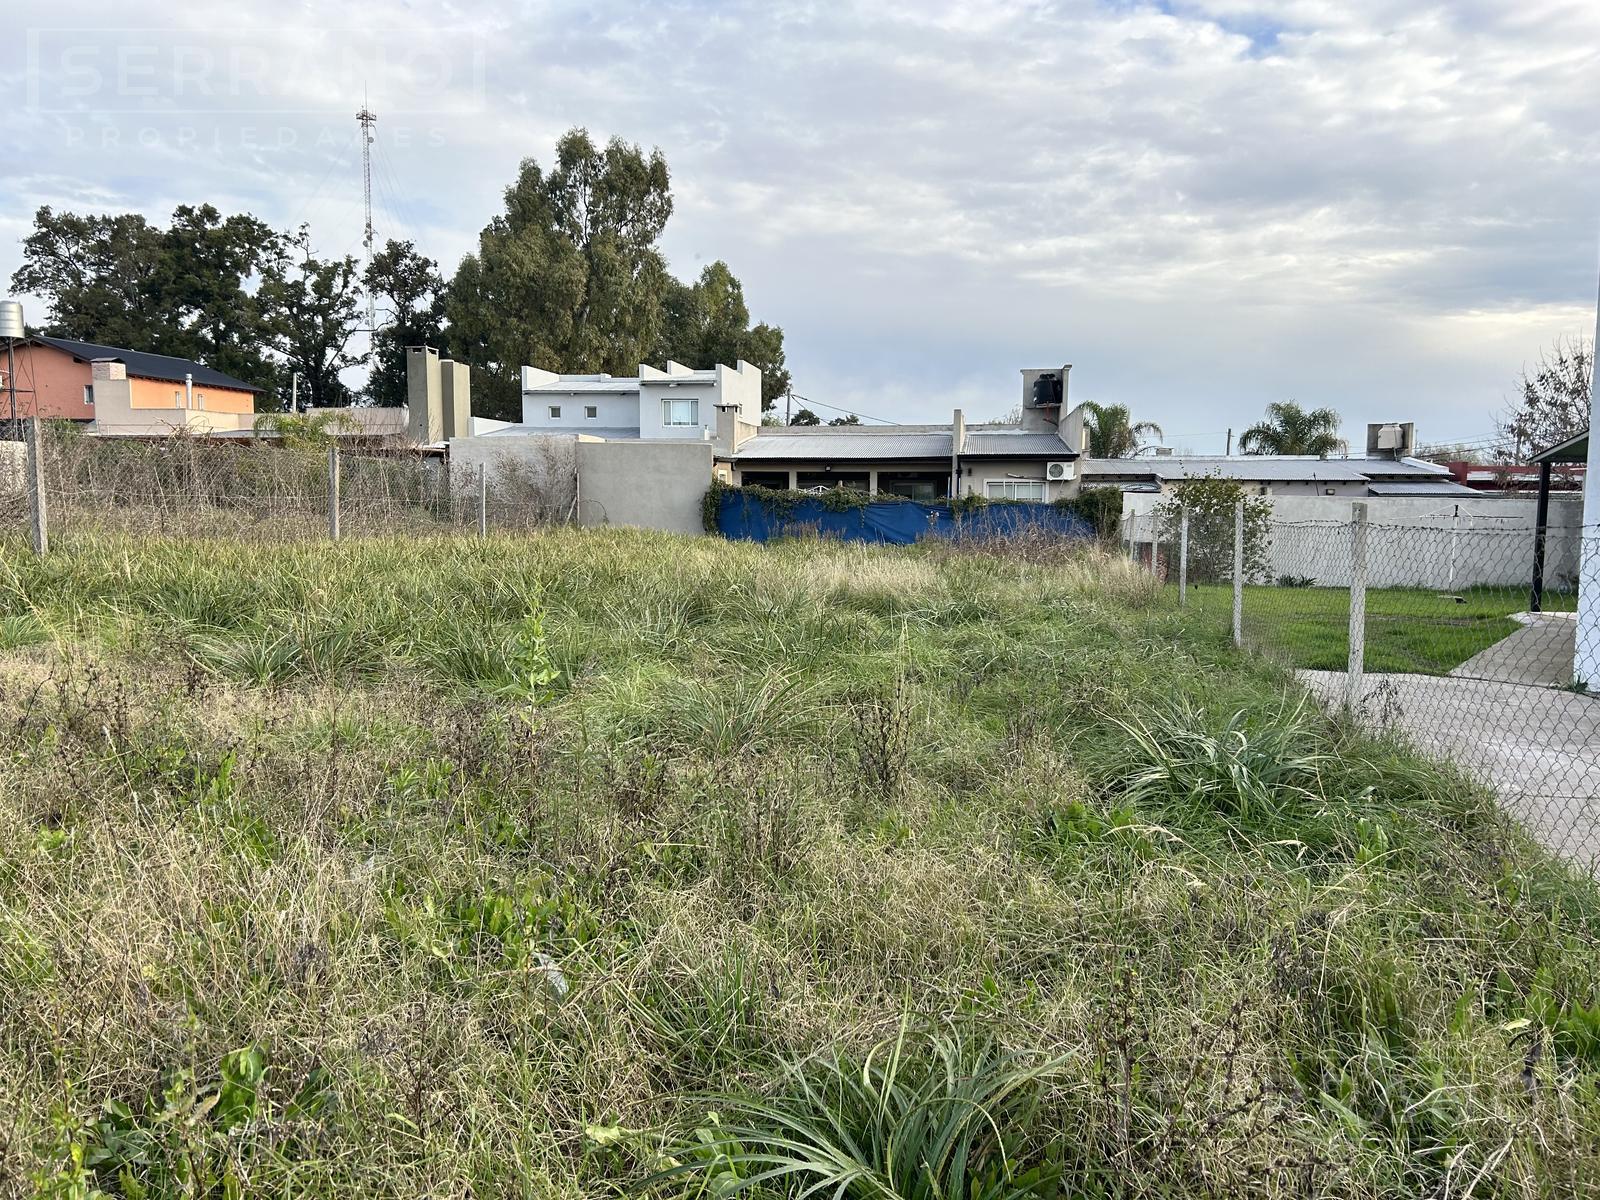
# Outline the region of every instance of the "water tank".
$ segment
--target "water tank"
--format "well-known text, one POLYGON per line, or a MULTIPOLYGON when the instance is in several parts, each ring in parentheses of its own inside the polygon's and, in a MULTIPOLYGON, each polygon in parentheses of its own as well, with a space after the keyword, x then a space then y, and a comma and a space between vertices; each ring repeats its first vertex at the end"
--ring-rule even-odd
POLYGON ((1062 401, 1062 386, 1060 376, 1054 373, 1044 373, 1033 381, 1030 407, 1038 408, 1053 405, 1059 405, 1062 401))
POLYGON ((25 331, 22 306, 18 300, 0 301, 0 339, 20 339, 26 336, 25 331))
POLYGON ((1377 449, 1384 451, 1395 451, 1402 448, 1404 437, 1402 427, 1397 423, 1389 423, 1383 425, 1377 432, 1377 449))

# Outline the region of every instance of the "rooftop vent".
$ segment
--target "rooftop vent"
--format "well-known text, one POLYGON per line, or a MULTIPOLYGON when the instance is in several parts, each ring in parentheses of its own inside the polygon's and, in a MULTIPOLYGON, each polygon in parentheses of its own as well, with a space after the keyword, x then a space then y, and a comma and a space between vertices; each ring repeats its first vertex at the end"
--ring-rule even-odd
POLYGON ((1415 453, 1415 423, 1386 422, 1368 424, 1366 450, 1368 457, 1381 457, 1397 459, 1415 453))

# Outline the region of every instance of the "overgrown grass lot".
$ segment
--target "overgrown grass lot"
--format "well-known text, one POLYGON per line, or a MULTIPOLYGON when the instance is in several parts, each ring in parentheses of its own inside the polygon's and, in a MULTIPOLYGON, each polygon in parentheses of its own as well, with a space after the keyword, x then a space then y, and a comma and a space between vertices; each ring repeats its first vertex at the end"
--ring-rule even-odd
POLYGON ((529 536, 282 545, 69 538, 46 560, 0 548, 0 740, 0 1191, 65 1196, 445 1196, 763 1195, 998 1200, 1003 1197, 1556 1197, 1600 1190, 1600 908, 1594 887, 1537 849, 1466 779, 1324 716, 1277 667, 1233 653, 1210 621, 1182 615, 1123 559, 1086 552, 1034 561, 952 550, 742 544, 622 532, 562 530, 529 536))
MULTIPOLYGON (((1366 671, 1444 675, 1521 627, 1510 615, 1528 610, 1528 590, 1506 587, 1476 587, 1454 592, 1416 588, 1372 588, 1367 591, 1366 671)), ((1297 668, 1344 671, 1348 663, 1349 588, 1247 585, 1243 590, 1246 639, 1263 652, 1297 668)), ((1193 587, 1193 604, 1213 623, 1231 628, 1232 584, 1212 584, 1193 587)), ((1576 596, 1551 590, 1545 593, 1545 611, 1573 611, 1576 596)))

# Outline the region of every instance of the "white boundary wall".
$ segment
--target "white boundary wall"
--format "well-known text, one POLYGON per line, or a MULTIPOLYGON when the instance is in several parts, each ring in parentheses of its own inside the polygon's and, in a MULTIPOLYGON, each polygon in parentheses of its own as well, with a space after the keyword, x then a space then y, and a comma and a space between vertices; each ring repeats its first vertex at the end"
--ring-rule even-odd
MULTIPOLYGON (((1527 587, 1531 585, 1536 497, 1486 494, 1480 497, 1367 497, 1371 548, 1369 587, 1414 586, 1453 590, 1478 585, 1527 587)), ((1267 568, 1273 580, 1282 575, 1310 576, 1317 586, 1349 586, 1350 566, 1347 543, 1332 534, 1352 522, 1352 502, 1349 498, 1269 496, 1275 524, 1306 528, 1276 529, 1267 568)), ((1551 495, 1544 581, 1550 590, 1570 588, 1577 577, 1582 503, 1575 493, 1551 495)), ((1123 512, 1125 532, 1132 521, 1137 544, 1149 545, 1156 525, 1150 513, 1171 497, 1152 493, 1126 494, 1123 512)))

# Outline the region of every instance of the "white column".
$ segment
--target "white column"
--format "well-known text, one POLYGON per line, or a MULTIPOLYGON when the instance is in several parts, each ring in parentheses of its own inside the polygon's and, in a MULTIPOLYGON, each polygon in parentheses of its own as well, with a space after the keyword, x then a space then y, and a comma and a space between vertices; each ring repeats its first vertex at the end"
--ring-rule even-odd
MULTIPOLYGON (((1592 690, 1600 690, 1600 355, 1591 361, 1591 399, 1588 450, 1582 521, 1574 667, 1574 679, 1583 681, 1592 690)), ((1596 333, 1600 341, 1600 300, 1597 300, 1596 333)))
POLYGON ((1351 581, 1348 620, 1348 651, 1344 706, 1352 712, 1358 709, 1364 697, 1364 651, 1366 616, 1366 594, 1368 570, 1368 505, 1363 501, 1352 504, 1351 545, 1351 581))

